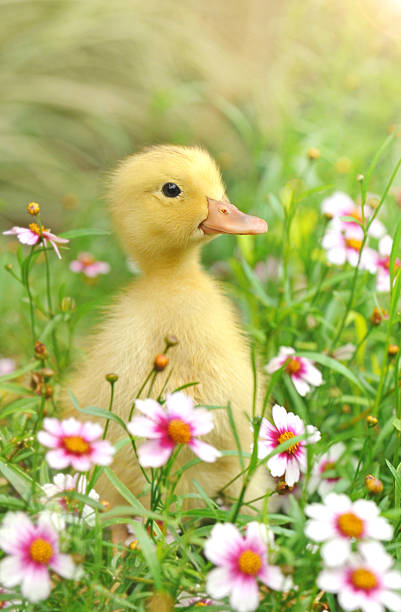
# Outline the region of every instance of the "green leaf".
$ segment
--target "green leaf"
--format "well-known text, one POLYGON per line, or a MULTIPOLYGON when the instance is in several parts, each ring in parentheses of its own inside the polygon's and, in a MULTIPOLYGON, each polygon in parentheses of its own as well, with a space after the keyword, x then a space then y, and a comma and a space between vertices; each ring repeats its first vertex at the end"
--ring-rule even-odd
POLYGON ((112 233, 107 230, 95 228, 83 228, 81 229, 70 230, 60 234, 60 237, 68 239, 79 238, 89 236, 108 236, 112 233))
POLYGON ((107 410, 97 407, 90 406, 85 408, 77 408, 82 413, 98 417, 103 418, 107 420, 111 420, 117 423, 126 431, 127 431, 126 425, 122 419, 117 415, 107 410))
POLYGON ((105 467, 104 472, 109 480, 115 487, 118 491, 135 509, 138 515, 145 517, 149 517, 149 513, 141 503, 126 486, 125 484, 120 481, 113 471, 109 467, 105 467))
POLYGON ((36 396, 34 397, 28 397, 20 398, 15 401, 11 402, 5 406, 0 411, 0 420, 10 415, 22 411, 26 411, 35 414, 34 406, 38 405, 41 401, 41 396, 36 396))
POLYGON ((243 259, 241 259, 241 264, 244 272, 247 279, 250 283, 254 292, 254 294, 264 305, 269 307, 274 306, 274 302, 267 294, 262 287, 259 280, 252 269, 247 262, 243 259))
POLYGON ((12 464, 8 464, 1 459, 0 460, 0 471, 6 479, 15 489, 23 499, 27 501, 31 497, 32 491, 32 487, 33 483, 31 478, 24 472, 12 464))
POLYGON ((355 375, 352 371, 348 369, 345 365, 334 359, 326 355, 320 353, 314 352, 296 351, 298 356, 307 358, 312 360, 318 363, 335 371, 343 376, 358 387, 362 391, 366 394, 366 388, 355 375))
POLYGON ((35 361, 35 362, 29 364, 23 367, 13 371, 12 373, 4 375, 0 377, 0 383, 17 378, 26 373, 38 367, 39 363, 39 362, 35 361))
POLYGON ((390 258, 389 270, 391 282, 391 287, 393 284, 394 277, 395 271, 395 264, 396 258, 400 250, 401 240, 401 217, 397 224, 396 230, 394 235, 391 253, 390 258))

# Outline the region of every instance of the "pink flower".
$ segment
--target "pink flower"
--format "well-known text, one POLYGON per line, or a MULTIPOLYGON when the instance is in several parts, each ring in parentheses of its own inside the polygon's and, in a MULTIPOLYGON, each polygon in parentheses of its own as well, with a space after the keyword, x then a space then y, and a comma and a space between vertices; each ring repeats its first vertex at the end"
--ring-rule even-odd
POLYGON ((86 495, 95 501, 99 501, 99 495, 93 488, 86 494, 87 484, 87 480, 84 474, 74 474, 74 476, 67 474, 59 473, 54 476, 52 483, 43 484, 42 487, 46 497, 41 498, 41 503, 61 513, 70 522, 79 522, 81 520, 92 526, 95 524, 96 514, 94 509, 87 504, 84 504, 72 497, 64 495, 68 492, 76 491, 81 494, 86 495))
POLYGON ((337 463, 340 458, 345 452, 346 448, 340 441, 339 443, 332 445, 326 453, 315 459, 310 480, 309 479, 308 490, 313 493, 317 489, 320 496, 324 497, 334 488, 341 478, 337 473, 337 463), (327 473, 331 473, 331 475, 327 477, 327 473))
MULTIPOLYGON (((356 205, 352 199, 346 194, 342 192, 336 192, 331 196, 322 200, 322 211, 324 215, 332 220, 331 227, 337 228, 339 231, 353 229, 361 229, 358 223, 362 223, 362 212, 361 207, 356 205), (341 220, 342 216, 346 216, 355 218, 355 222, 341 220)), ((375 238, 379 238, 385 234, 386 230, 383 224, 375 218, 369 229, 369 235, 375 238)), ((369 206, 365 205, 364 210, 365 221, 369 221, 374 212, 369 206)))
POLYGON ((202 461, 213 462, 222 454, 212 446, 198 439, 197 436, 209 433, 213 428, 213 417, 211 412, 202 408, 194 408, 193 400, 181 391, 167 395, 166 401, 167 411, 157 402, 151 399, 136 400, 135 405, 145 416, 135 416, 127 426, 128 430, 132 435, 150 439, 138 448, 139 461, 143 467, 159 467, 165 464, 178 444, 187 445, 202 461))
MULTIPOLYGON (((326 256, 329 263, 336 265, 342 265, 347 262, 353 267, 357 267, 360 253, 362 249, 363 238, 364 236, 363 231, 358 225, 350 224, 351 227, 344 229, 338 226, 333 226, 329 227, 322 239, 322 245, 326 252, 326 256)), ((365 244, 361 256, 359 268, 368 270, 371 274, 376 274, 376 252, 365 244)))
POLYGON ((112 461, 112 457, 115 451, 114 447, 106 440, 96 440, 103 434, 103 429, 99 424, 88 422, 83 423, 73 418, 60 421, 55 418, 45 418, 43 422, 45 431, 40 431, 37 436, 40 443, 52 449, 46 455, 46 460, 53 469, 63 469, 70 465, 76 470, 84 472, 90 469, 92 465, 109 465, 112 461))
MULTIPOLYGON (((376 288, 378 292, 390 292, 390 258, 393 242, 392 238, 390 236, 386 235, 379 241, 377 258, 376 262, 377 268, 377 279, 376 288)), ((401 260, 396 257, 394 264, 395 272, 401 273, 401 260)))
POLYGON ((218 600, 230 595, 230 606, 238 612, 250 612, 256 609, 259 603, 259 591, 257 581, 259 580, 270 588, 276 590, 289 590, 291 586, 291 581, 285 578, 278 567, 268 564, 268 544, 272 537, 264 525, 256 522, 252 522, 247 524, 246 535, 242 536, 237 527, 229 523, 214 525, 209 538, 205 544, 204 553, 207 559, 218 566, 207 575, 206 584, 206 591, 213 598, 218 600))
POLYGON ((64 244, 69 242, 69 240, 57 236, 50 232, 50 230, 43 227, 34 222, 34 223, 29 224, 29 228, 14 226, 11 230, 3 232, 4 235, 16 235, 18 239, 22 244, 26 244, 32 246, 42 241, 43 241, 45 248, 47 245, 47 241, 49 241, 56 253, 59 259, 62 259, 56 243, 64 244))
POLYGON ((69 267, 73 272, 77 273, 81 272, 88 277, 94 278, 100 274, 105 274, 109 273, 110 269, 110 265, 106 262, 101 261, 97 261, 92 254, 86 252, 82 252, 78 254, 78 259, 71 262, 69 267))
POLYGON ((7 588, 12 588, 21 583, 21 590, 24 597, 33 603, 46 599, 49 595, 51 587, 49 569, 54 571, 63 577, 71 579, 74 575, 76 569, 71 556, 59 553, 59 537, 47 513, 41 513, 35 526, 24 512, 9 512, 4 518, 0 531, 0 546, 7 555, 0 563, 0 582, 7 588))
POLYGON ((344 566, 334 569, 325 569, 318 575, 317 584, 319 588, 331 593, 336 593, 342 610, 350 611, 355 610, 362 610, 362 612, 384 612, 385 608, 394 611, 401 611, 401 596, 392 590, 401 588, 401 572, 392 569, 393 563, 392 557, 386 553, 382 545, 377 542, 364 542, 358 546, 358 554, 353 554, 344 566))
POLYGON ((283 476, 287 485, 291 488, 300 478, 300 473, 306 471, 306 452, 305 445, 317 442, 320 438, 320 433, 315 427, 308 425, 305 432, 305 427, 303 422, 298 416, 291 412, 287 413, 284 407, 276 404, 272 408, 273 425, 263 417, 259 434, 258 445, 258 458, 263 459, 282 443, 295 437, 307 433, 309 434, 308 439, 299 441, 290 446, 284 451, 270 458, 267 462, 267 466, 273 477, 279 477, 283 476))
POLYGON ((290 375, 296 389, 301 396, 305 396, 310 390, 312 386, 319 386, 324 383, 322 376, 319 370, 315 368, 312 361, 306 358, 296 356, 294 348, 283 346, 280 347, 278 356, 270 360, 265 367, 266 372, 270 374, 280 369, 285 364, 285 372, 290 375))
POLYGON ((16 368, 16 363, 14 359, 8 358, 1 358, 0 361, 0 376, 3 376, 12 373, 16 368))
POLYGON ((386 519, 379 516, 380 510, 373 501, 361 499, 353 502, 344 494, 329 493, 325 498, 322 504, 316 503, 306 506, 304 513, 312 519, 307 522, 305 529, 306 536, 316 542, 324 542, 321 550, 321 554, 326 564, 330 566, 343 564, 350 555, 352 542, 367 539, 390 540, 393 534, 393 529, 386 519))

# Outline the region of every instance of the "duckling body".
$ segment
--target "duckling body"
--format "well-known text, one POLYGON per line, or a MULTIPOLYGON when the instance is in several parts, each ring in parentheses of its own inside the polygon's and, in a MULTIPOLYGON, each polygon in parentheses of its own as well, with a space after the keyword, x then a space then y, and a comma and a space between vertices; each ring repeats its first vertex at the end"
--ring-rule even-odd
MULTIPOLYGON (((222 406, 230 403, 243 451, 249 452, 252 438, 249 422, 252 407, 253 379, 248 346, 235 311, 216 281, 203 270, 199 262, 200 246, 228 226, 226 218, 231 211, 218 170, 206 152, 197 148, 157 147, 130 158, 116 171, 111 188, 112 212, 128 251, 139 264, 143 273, 117 298, 101 328, 92 340, 87 359, 67 386, 72 389, 82 406, 93 405, 108 409, 111 388, 104 378, 107 373, 114 372, 120 377, 115 385, 114 412, 127 422, 133 400, 152 366, 155 357, 162 349, 166 335, 175 335, 180 343, 170 351, 170 365, 156 377, 151 396, 156 399, 165 385, 164 394, 190 382, 199 383, 184 390, 192 396, 196 404, 222 406), (164 195, 166 183, 180 186, 178 196, 164 195), (216 203, 222 219, 214 217, 211 209, 216 203)), ((201 463, 184 472, 177 491, 182 494, 196 491, 193 479, 212 497, 240 472, 239 458, 225 456, 212 463, 201 463)), ((119 478, 138 496, 143 489, 144 478, 129 444, 116 454, 112 467, 119 478)), ((214 410, 215 428, 205 439, 221 451, 236 449, 226 410, 214 410)), ((267 228, 256 218, 244 215, 245 220, 233 221, 240 233, 260 233, 267 228)), ((249 500, 258 498, 266 492, 267 482, 265 475, 256 473, 246 496, 249 500)), ((114 504, 122 503, 118 493, 111 491, 110 483, 102 481, 100 494, 114 504)), ((120 427, 111 421, 107 438, 114 442, 125 436, 120 427)), ((240 478, 224 491, 230 497, 237 497, 242 483, 240 478)), ((177 458, 181 466, 194 456, 184 448, 177 458)))

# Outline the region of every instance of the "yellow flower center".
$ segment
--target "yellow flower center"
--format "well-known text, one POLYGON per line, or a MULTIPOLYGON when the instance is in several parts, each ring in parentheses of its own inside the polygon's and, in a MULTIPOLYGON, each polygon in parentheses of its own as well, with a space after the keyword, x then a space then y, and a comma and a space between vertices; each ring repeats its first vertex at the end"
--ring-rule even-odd
POLYGON ((346 247, 359 252, 361 250, 362 246, 362 241, 357 239, 351 238, 346 238, 345 243, 346 243, 346 247))
POLYGON ((53 555, 53 550, 51 545, 48 541, 41 538, 36 538, 32 543, 29 550, 31 559, 36 562, 42 564, 48 564, 53 555))
POLYGON ((262 561, 259 555, 255 552, 251 550, 245 550, 240 554, 238 561, 238 566, 241 572, 248 575, 256 575, 259 571, 262 565, 262 561))
POLYGON ((358 568, 351 573, 350 579, 352 583, 356 588, 364 590, 369 591, 377 587, 377 579, 375 575, 369 570, 362 568, 358 568))
POLYGON ((327 461, 323 467, 322 472, 323 473, 330 470, 334 470, 336 466, 336 463, 334 462, 327 461))
POLYGON ((71 452, 79 455, 87 453, 90 448, 90 444, 84 440, 79 436, 71 436, 69 437, 65 437, 63 441, 66 449, 71 452))
POLYGON ((79 260, 83 265, 85 267, 92 265, 96 261, 94 257, 91 255, 87 254, 80 256, 79 260))
POLYGON ((174 441, 172 442, 183 444, 188 443, 191 439, 191 431, 189 425, 178 419, 172 419, 168 425, 168 433, 169 437, 174 441))
POLYGON ((30 202, 27 206, 27 210, 29 214, 33 215, 37 215, 40 211, 40 207, 38 203, 34 202, 30 202))
POLYGON ((354 210, 349 216, 353 217, 355 219, 359 222, 362 223, 362 217, 361 213, 358 209, 354 209, 354 210))
POLYGON ((208 604, 202 601, 195 603, 195 607, 204 607, 208 606, 208 604))
POLYGON ((298 359, 294 358, 291 358, 287 363, 285 370, 290 374, 296 374, 301 368, 301 364, 298 359))
MULTIPOLYGON (((278 440, 279 444, 291 439, 291 438, 296 437, 294 433, 290 431, 285 431, 279 436, 278 440)), ((300 445, 297 441, 296 443, 288 447, 284 452, 288 453, 289 454, 295 454, 299 446, 300 445)))
POLYGON ((42 226, 41 227, 36 223, 33 223, 29 224, 29 229, 34 233, 39 236, 41 236, 44 232, 48 232, 51 230, 48 228, 46 228, 42 226))
POLYGON ((364 523, 358 516, 351 512, 345 513, 339 516, 337 520, 337 525, 342 534, 346 536, 351 537, 360 538, 363 533, 364 523))

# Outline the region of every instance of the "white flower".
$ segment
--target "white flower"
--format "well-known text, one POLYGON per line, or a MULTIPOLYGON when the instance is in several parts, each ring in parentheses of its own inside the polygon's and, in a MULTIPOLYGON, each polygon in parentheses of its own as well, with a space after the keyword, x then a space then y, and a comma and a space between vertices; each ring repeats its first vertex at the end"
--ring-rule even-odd
POLYGON ((304 513, 312 519, 307 522, 305 529, 305 535, 316 542, 324 542, 320 552, 327 566, 338 566, 345 562, 350 555, 352 542, 370 539, 385 540, 391 540, 393 533, 393 529, 386 519, 379 516, 379 509, 373 501, 359 499, 353 503, 347 495, 331 493, 324 499, 322 504, 316 503, 306 506, 304 513))
MULTIPOLYGON (((96 515, 95 510, 87 504, 82 505, 82 503, 70 496, 62 495, 66 492, 76 491, 81 494, 86 495, 87 481, 85 475, 76 474, 73 476, 67 474, 59 473, 53 479, 53 483, 48 483, 41 485, 46 497, 41 499, 41 503, 48 505, 53 501, 52 507, 56 507, 56 510, 62 511, 67 521, 76 522, 82 520, 90 526, 94 526, 96 515)), ((96 501, 99 501, 99 495, 93 488, 87 495, 96 501)))
POLYGON ((292 347, 281 346, 279 350, 279 355, 271 359, 265 367, 266 372, 270 374, 280 369, 285 363, 285 372, 289 374, 297 391, 301 396, 305 396, 309 392, 313 386, 319 386, 324 383, 320 371, 314 366, 312 361, 306 358, 296 356, 295 351, 292 347))
MULTIPOLYGON (((392 238, 390 236, 386 235, 379 241, 377 258, 376 262, 377 268, 377 277, 376 288, 378 292, 390 292, 390 258, 393 242, 392 238)), ((397 257, 394 262, 394 272, 396 273, 401 271, 401 260, 397 257)))
POLYGON ((322 245, 326 252, 326 256, 329 263, 336 265, 342 265, 347 262, 353 267, 357 267, 360 254, 361 256, 359 265, 360 269, 365 269, 375 275, 377 267, 376 260, 377 256, 374 250, 365 245, 362 249, 364 235, 362 230, 357 224, 354 228, 352 223, 352 227, 343 229, 341 226, 333 225, 328 228, 322 240, 322 245))
MULTIPOLYGON (((360 228, 359 223, 362 223, 362 211, 361 207, 356 205, 352 199, 346 194, 342 192, 336 192, 331 196, 322 200, 322 211, 324 215, 332 220, 330 226, 338 229, 341 231, 351 229, 360 228), (355 218, 355 222, 342 220, 340 218, 346 216, 355 218)), ((385 234, 386 230, 384 226, 378 219, 374 219, 369 228, 369 235, 375 238, 379 238, 385 234)), ((364 211, 365 221, 369 221, 374 213, 373 209, 365 204, 364 211)))
POLYGON ((399 594, 395 593, 394 589, 401 589, 401 573, 392 569, 393 563, 392 557, 386 553, 382 545, 377 542, 364 542, 359 545, 357 555, 352 555, 348 561, 343 567, 334 569, 325 569, 318 575, 317 584, 319 588, 331 593, 336 593, 341 609, 348 611, 357 610, 364 612, 384 612, 385 608, 394 611, 401 611, 401 598, 399 594))

